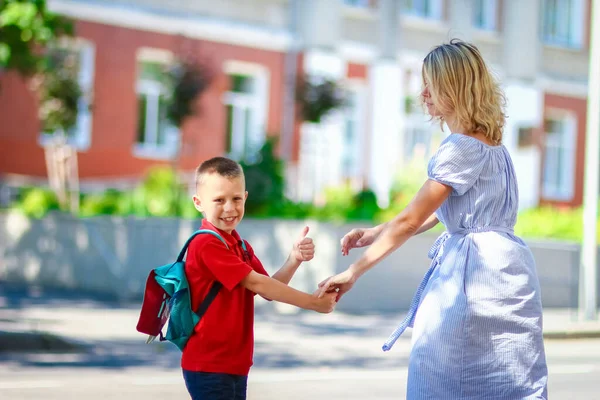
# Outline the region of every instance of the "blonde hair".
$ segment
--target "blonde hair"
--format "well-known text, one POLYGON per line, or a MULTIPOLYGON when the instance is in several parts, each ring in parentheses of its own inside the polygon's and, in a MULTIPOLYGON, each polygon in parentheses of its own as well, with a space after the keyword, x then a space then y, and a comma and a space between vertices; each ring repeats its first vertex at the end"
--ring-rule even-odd
MULTIPOLYGON (((450 43, 437 46, 424 58, 422 72, 424 85, 428 85, 430 91, 434 97, 436 108, 444 115, 453 115, 457 122, 467 130, 467 134, 480 132, 496 145, 501 144, 504 125, 506 116, 504 112, 506 101, 505 96, 497 81, 492 75, 478 49, 473 45, 454 38, 450 43)), ((444 119, 439 117, 441 125, 444 119)))

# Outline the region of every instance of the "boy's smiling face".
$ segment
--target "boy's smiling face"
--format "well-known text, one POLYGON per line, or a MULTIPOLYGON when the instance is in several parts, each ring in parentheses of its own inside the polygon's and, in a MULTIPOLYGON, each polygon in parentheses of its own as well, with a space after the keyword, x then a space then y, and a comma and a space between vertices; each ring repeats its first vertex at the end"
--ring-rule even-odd
POLYGON ((217 228, 230 234, 236 227, 243 218, 245 204, 248 194, 245 188, 245 181, 243 177, 227 178, 213 172, 214 173, 208 173, 203 176, 197 192, 193 199, 195 205, 198 210, 203 213, 206 219, 217 228))

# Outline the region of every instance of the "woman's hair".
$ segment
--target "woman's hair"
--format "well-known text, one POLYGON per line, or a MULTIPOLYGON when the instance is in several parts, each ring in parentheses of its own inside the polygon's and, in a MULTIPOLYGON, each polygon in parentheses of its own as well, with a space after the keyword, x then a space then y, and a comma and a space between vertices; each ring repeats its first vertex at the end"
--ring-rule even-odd
POLYGON ((422 72, 424 85, 427 85, 435 100, 435 107, 444 115, 452 115, 469 133, 480 132, 495 144, 500 144, 502 140, 502 134, 506 116, 504 112, 506 101, 504 93, 486 65, 478 49, 473 45, 454 38, 450 43, 437 46, 424 59, 422 72))

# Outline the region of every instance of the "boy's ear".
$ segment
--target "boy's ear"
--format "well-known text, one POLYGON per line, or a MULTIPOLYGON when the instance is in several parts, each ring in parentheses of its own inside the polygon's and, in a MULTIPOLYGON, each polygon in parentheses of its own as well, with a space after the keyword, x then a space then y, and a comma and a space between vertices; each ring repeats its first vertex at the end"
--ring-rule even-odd
POLYGON ((196 209, 200 212, 204 212, 203 211, 200 199, 198 199, 200 198, 196 195, 193 196, 193 201, 196 209))
POLYGON ((248 196, 248 191, 245 191, 244 200, 245 202, 247 200, 248 196))

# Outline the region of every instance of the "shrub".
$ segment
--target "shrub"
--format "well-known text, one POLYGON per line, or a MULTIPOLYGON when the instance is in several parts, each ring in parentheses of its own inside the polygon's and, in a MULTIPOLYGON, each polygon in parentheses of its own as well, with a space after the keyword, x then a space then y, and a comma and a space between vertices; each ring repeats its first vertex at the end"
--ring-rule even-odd
MULTIPOLYGON (((559 208, 548 206, 544 206, 523 211, 519 214, 515 228, 515 233, 520 236, 527 238, 552 239, 556 239, 580 242, 583 237, 583 214, 581 208, 575 209, 559 208)), ((597 237, 600 226, 597 222, 597 237)))
POLYGON ((246 188, 249 194, 246 204, 246 211, 248 215, 258 216, 263 217, 272 215, 274 209, 285 203, 285 183, 283 162, 275 155, 275 148, 277 141, 276 137, 270 136, 260 150, 258 160, 252 163, 248 163, 244 161, 240 163, 244 171, 246 179, 246 188))
POLYGON ((22 211, 26 215, 35 218, 41 218, 50 211, 55 210, 59 210, 59 205, 58 200, 54 192, 48 189, 38 188, 24 188, 20 194, 16 204, 16 208, 22 211))
POLYGON ((102 193, 83 195, 80 208, 80 216, 85 217, 89 217, 99 215, 126 215, 130 213, 131 209, 131 195, 126 193, 120 192, 116 190, 110 189, 102 193))

